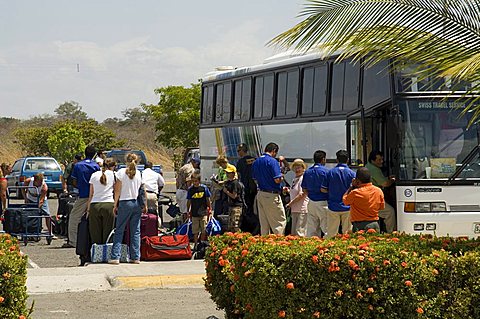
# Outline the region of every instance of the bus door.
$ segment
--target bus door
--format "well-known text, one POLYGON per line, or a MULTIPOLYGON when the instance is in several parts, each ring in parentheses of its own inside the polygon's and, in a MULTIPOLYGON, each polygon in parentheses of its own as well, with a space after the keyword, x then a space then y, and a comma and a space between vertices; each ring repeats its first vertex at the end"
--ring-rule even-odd
POLYGON ((377 143, 373 130, 374 124, 373 118, 365 116, 364 110, 360 109, 347 115, 347 135, 347 148, 350 158, 350 165, 354 167, 364 166, 367 163, 368 155, 377 143))

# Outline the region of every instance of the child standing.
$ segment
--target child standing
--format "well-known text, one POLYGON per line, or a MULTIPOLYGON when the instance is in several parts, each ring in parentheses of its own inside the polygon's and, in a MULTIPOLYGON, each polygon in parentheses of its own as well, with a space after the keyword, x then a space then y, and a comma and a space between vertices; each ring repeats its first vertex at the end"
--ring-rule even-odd
POLYGON ((205 231, 208 219, 208 217, 211 213, 211 205, 210 200, 211 194, 207 186, 200 184, 200 175, 194 173, 191 177, 192 184, 187 192, 187 202, 188 214, 192 221, 192 230, 194 239, 195 247, 197 246, 198 236, 199 232, 201 235, 201 240, 206 240, 206 233, 205 231))
POLYGON ((236 178, 236 170, 235 166, 231 165, 225 169, 227 176, 227 180, 224 186, 223 191, 228 197, 229 219, 229 231, 234 232, 240 231, 240 226, 241 220, 244 204, 244 187, 242 183, 236 178))

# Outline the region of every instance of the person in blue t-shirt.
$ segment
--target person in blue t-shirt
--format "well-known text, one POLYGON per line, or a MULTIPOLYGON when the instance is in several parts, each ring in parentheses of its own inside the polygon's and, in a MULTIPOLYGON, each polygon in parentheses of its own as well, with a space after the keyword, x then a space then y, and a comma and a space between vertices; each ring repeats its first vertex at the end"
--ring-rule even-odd
POLYGON ((328 194, 321 191, 322 187, 326 186, 328 169, 325 167, 326 159, 326 151, 318 150, 313 154, 314 165, 308 168, 303 175, 302 188, 303 192, 309 197, 307 221, 307 237, 315 236, 320 237, 322 236, 322 232, 326 233, 327 228, 328 194))
POLYGON ((327 238, 331 238, 338 234, 339 225, 342 224, 342 233, 344 234, 351 229, 350 214, 350 207, 342 202, 342 198, 351 185, 352 181, 355 177, 355 172, 350 169, 347 164, 349 159, 347 150, 339 150, 336 154, 337 166, 328 172, 326 184, 322 188, 322 192, 328 193, 327 229, 327 238))
POLYGON ((69 215, 68 232, 68 242, 63 245, 64 248, 71 248, 76 247, 77 239, 77 232, 78 224, 80 223, 82 215, 86 213, 90 190, 90 185, 89 183, 91 175, 95 172, 101 170, 95 159, 97 151, 94 146, 90 145, 85 148, 85 159, 75 164, 71 176, 73 179, 73 186, 78 189, 79 195, 69 215))
POLYGON ((280 194, 281 190, 281 183, 283 179, 279 162, 274 158, 277 156, 279 148, 277 144, 271 142, 266 145, 264 154, 255 160, 252 166, 252 176, 258 186, 258 192, 256 198, 261 231, 261 235, 267 235, 271 231, 275 234, 283 235, 286 224, 286 220, 285 211, 280 194))

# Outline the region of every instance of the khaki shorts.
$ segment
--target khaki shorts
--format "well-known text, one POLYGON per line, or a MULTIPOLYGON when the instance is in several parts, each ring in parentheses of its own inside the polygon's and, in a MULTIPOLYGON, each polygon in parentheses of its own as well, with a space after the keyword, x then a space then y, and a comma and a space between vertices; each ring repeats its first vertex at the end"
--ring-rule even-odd
POLYGON ((202 216, 204 217, 192 217, 192 230, 193 234, 204 233, 206 228, 207 222, 207 216, 202 216))

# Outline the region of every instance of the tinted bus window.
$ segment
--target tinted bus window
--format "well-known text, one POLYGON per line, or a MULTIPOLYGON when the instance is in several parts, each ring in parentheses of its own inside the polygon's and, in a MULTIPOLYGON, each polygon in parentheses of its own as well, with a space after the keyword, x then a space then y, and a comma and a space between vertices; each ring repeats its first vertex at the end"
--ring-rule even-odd
POLYGON ((250 111, 251 89, 251 79, 244 79, 235 81, 234 106, 234 110, 233 119, 236 121, 248 121, 250 117, 250 111))
POLYGON ((344 86, 343 111, 350 111, 358 108, 359 83, 360 73, 360 67, 359 63, 355 64, 356 65, 346 62, 345 63, 345 75, 344 86))
POLYGON ((205 86, 203 89, 203 96, 202 119, 202 123, 211 123, 212 119, 213 103, 213 85, 208 85, 210 86, 205 86))
POLYGON ((220 84, 216 85, 216 92, 215 115, 215 122, 228 122, 230 118, 230 114, 231 92, 231 83, 220 84))
POLYGON ((298 88, 299 70, 294 70, 296 71, 282 72, 278 74, 277 85, 277 103, 276 116, 280 117, 289 116, 295 116, 297 113, 297 105, 298 88))
POLYGON ((367 109, 376 105, 390 98, 390 77, 388 71, 388 61, 383 61, 375 65, 364 69, 363 82, 363 98, 362 105, 367 109))
POLYGON ((272 114, 273 100, 273 91, 274 77, 272 73, 268 75, 260 76, 255 77, 255 86, 254 109, 254 118, 258 119, 263 118, 271 118, 272 114))
POLYGON ((360 68, 359 65, 353 65, 347 61, 333 65, 332 83, 331 112, 334 113, 345 111, 347 112, 356 109, 358 106, 358 101, 360 68))
POLYGON ((344 83, 345 65, 342 61, 342 63, 333 65, 332 80, 331 99, 331 103, 330 112, 341 112, 343 108, 343 97, 344 83))
POLYGON ((322 66, 305 68, 303 72, 303 77, 302 84, 303 82, 302 102, 301 115, 317 114, 325 114, 326 106, 326 98, 328 75, 328 69, 326 64, 322 66))

